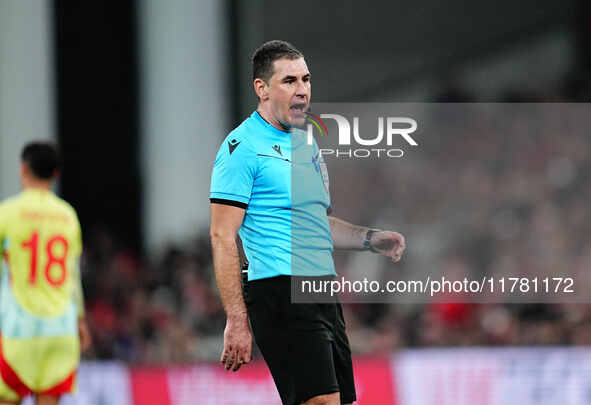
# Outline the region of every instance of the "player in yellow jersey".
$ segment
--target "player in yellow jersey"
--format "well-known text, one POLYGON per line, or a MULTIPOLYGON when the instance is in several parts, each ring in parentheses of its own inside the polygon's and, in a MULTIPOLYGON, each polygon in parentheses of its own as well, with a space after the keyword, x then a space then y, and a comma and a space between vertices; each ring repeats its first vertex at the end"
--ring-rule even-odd
POLYGON ((70 205, 53 194, 49 188, 58 175, 59 163, 58 153, 51 143, 35 142, 27 145, 23 150, 20 174, 23 187, 23 192, 0 203, 0 257, 2 261, 0 279, 0 404, 19 404, 22 398, 28 395, 35 395, 37 405, 56 405, 62 395, 73 391, 80 354, 91 342, 84 316, 83 297, 79 269, 79 258, 82 250, 81 231, 76 212, 70 205))

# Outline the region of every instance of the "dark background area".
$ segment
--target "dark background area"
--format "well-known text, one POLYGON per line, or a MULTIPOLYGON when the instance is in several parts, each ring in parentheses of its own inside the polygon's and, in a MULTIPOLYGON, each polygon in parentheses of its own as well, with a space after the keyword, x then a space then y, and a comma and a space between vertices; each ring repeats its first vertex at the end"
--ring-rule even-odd
POLYGON ((138 78, 136 5, 135 1, 115 2, 78 2, 54 0, 58 139, 65 160, 60 193, 77 209, 86 237, 94 235, 99 231, 107 232, 115 237, 121 245, 138 253, 142 252, 141 240, 142 194, 140 173, 138 163, 138 78))

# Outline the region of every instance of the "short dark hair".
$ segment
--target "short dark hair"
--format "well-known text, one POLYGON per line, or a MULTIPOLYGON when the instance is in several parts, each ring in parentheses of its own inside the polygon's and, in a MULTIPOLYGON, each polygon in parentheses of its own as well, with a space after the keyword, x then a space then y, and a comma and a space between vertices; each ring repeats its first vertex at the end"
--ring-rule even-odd
POLYGON ((292 60, 305 57, 301 52, 288 42, 280 40, 273 40, 264 43, 256 49, 252 57, 253 80, 259 78, 268 83, 274 72, 273 66, 273 62, 279 59, 286 58, 292 60))
POLYGON ((61 165, 59 153, 57 148, 53 143, 44 141, 34 141, 24 146, 21 156, 21 161, 27 164, 33 175, 39 179, 48 180, 52 178, 61 165))

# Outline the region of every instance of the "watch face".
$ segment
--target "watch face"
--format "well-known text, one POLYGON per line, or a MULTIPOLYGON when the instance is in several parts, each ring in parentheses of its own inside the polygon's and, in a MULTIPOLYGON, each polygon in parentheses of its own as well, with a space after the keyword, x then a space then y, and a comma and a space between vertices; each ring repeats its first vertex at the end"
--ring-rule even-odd
POLYGON ((368 230, 365 236, 365 239, 363 245, 365 249, 370 249, 371 247, 370 243, 371 237, 371 236, 373 232, 372 230, 368 230))

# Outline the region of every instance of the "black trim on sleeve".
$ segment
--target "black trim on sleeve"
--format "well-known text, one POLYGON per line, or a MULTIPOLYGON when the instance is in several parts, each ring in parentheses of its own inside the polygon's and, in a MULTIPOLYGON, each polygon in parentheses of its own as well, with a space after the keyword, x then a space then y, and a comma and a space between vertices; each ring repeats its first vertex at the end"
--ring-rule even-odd
POLYGON ((332 207, 333 206, 329 206, 326 211, 327 213, 327 215, 331 215, 333 210, 332 207))
POLYGON ((245 209, 248 207, 248 204, 243 203, 238 201, 224 199, 214 198, 210 198, 210 203, 214 203, 218 204, 227 205, 233 206, 245 209))

